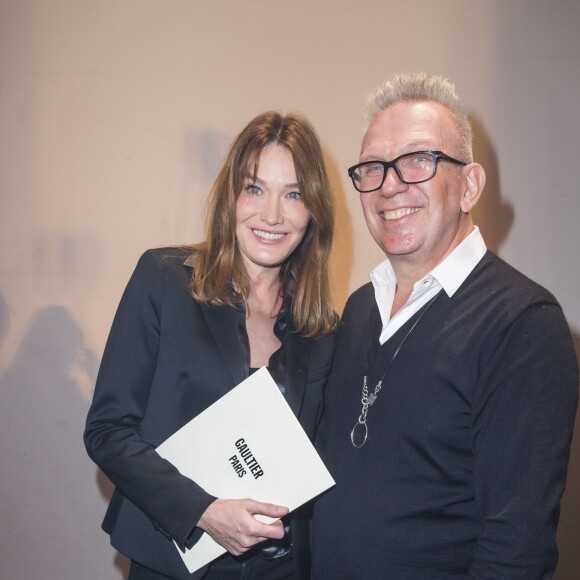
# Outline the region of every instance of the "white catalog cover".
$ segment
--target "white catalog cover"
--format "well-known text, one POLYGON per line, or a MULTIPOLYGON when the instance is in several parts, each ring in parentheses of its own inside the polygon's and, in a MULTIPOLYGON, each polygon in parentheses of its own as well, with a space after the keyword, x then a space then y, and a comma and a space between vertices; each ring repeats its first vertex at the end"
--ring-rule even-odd
MULTIPOLYGON (((177 467, 180 472, 194 481, 212 495, 224 499, 248 498, 287 506, 291 511, 334 485, 334 481, 268 371, 263 367, 226 394, 170 437, 157 448, 158 453, 177 467)), ((184 553, 176 547, 190 573, 210 562, 226 551, 205 532, 195 545, 184 553)), ((263 521, 273 521, 267 517, 263 521)))

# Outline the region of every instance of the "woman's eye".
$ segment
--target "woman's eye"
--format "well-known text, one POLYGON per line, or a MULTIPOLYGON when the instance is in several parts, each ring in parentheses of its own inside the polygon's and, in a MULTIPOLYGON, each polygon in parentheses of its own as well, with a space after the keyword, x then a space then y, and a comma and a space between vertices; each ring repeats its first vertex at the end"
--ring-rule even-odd
POLYGON ((253 195, 257 195, 261 193, 261 189, 253 184, 248 184, 246 187, 246 189, 249 193, 253 195))
POLYGON ((287 194, 287 198, 288 197, 292 199, 301 199, 301 197, 302 197, 300 193, 296 191, 292 191, 287 194))

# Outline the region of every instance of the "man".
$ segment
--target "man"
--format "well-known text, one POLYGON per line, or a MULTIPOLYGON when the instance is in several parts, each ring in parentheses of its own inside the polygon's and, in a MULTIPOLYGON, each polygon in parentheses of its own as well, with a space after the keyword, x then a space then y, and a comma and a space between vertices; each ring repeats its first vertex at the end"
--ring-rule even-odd
POLYGON ((486 182, 483 168, 472 160, 470 123, 451 83, 440 76, 400 75, 374 92, 369 99, 370 124, 363 141, 359 163, 348 171, 359 193, 368 229, 388 258, 371 273, 371 282, 353 293, 346 306, 327 390, 326 408, 319 431, 319 448, 338 485, 318 500, 312 526, 313 580, 550 579, 557 563, 556 530, 577 401, 578 367, 569 330, 555 297, 488 251, 471 215, 486 182))

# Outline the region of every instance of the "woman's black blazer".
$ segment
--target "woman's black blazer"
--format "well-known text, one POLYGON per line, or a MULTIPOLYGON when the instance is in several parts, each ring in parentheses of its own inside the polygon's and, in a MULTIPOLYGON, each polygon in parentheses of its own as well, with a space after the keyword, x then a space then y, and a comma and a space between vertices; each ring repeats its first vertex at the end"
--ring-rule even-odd
MULTIPOLYGON (((189 575, 171 539, 182 548, 192 546, 202 533, 194 525, 214 498, 160 457, 154 450, 160 443, 246 378, 245 362, 237 325, 237 312, 231 307, 215 307, 194 301, 187 291, 192 268, 184 263, 189 255, 184 249, 168 248, 147 251, 141 258, 120 302, 105 349, 84 436, 88 454, 116 486, 102 528, 110 534, 112 546, 128 557, 171 577, 190 580, 200 577, 204 570, 189 575)), ((311 440, 322 412, 323 393, 332 358, 333 336, 310 340, 290 331, 286 343, 286 399, 311 440)), ((308 508, 295 511, 291 524, 299 578, 309 576, 308 508)))

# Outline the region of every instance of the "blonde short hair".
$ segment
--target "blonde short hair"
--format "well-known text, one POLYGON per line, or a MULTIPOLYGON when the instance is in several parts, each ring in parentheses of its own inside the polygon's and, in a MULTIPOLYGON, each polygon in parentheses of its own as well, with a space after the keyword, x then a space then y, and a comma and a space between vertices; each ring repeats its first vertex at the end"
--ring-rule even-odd
POLYGON ((473 162, 472 141, 472 131, 467 112, 455 90, 454 84, 448 78, 438 75, 431 75, 424 73, 412 73, 408 74, 398 74, 393 79, 382 84, 368 94, 365 109, 365 117, 369 124, 377 114, 393 104, 401 102, 431 101, 446 107, 452 115, 458 130, 459 146, 459 153, 466 162, 473 162))

